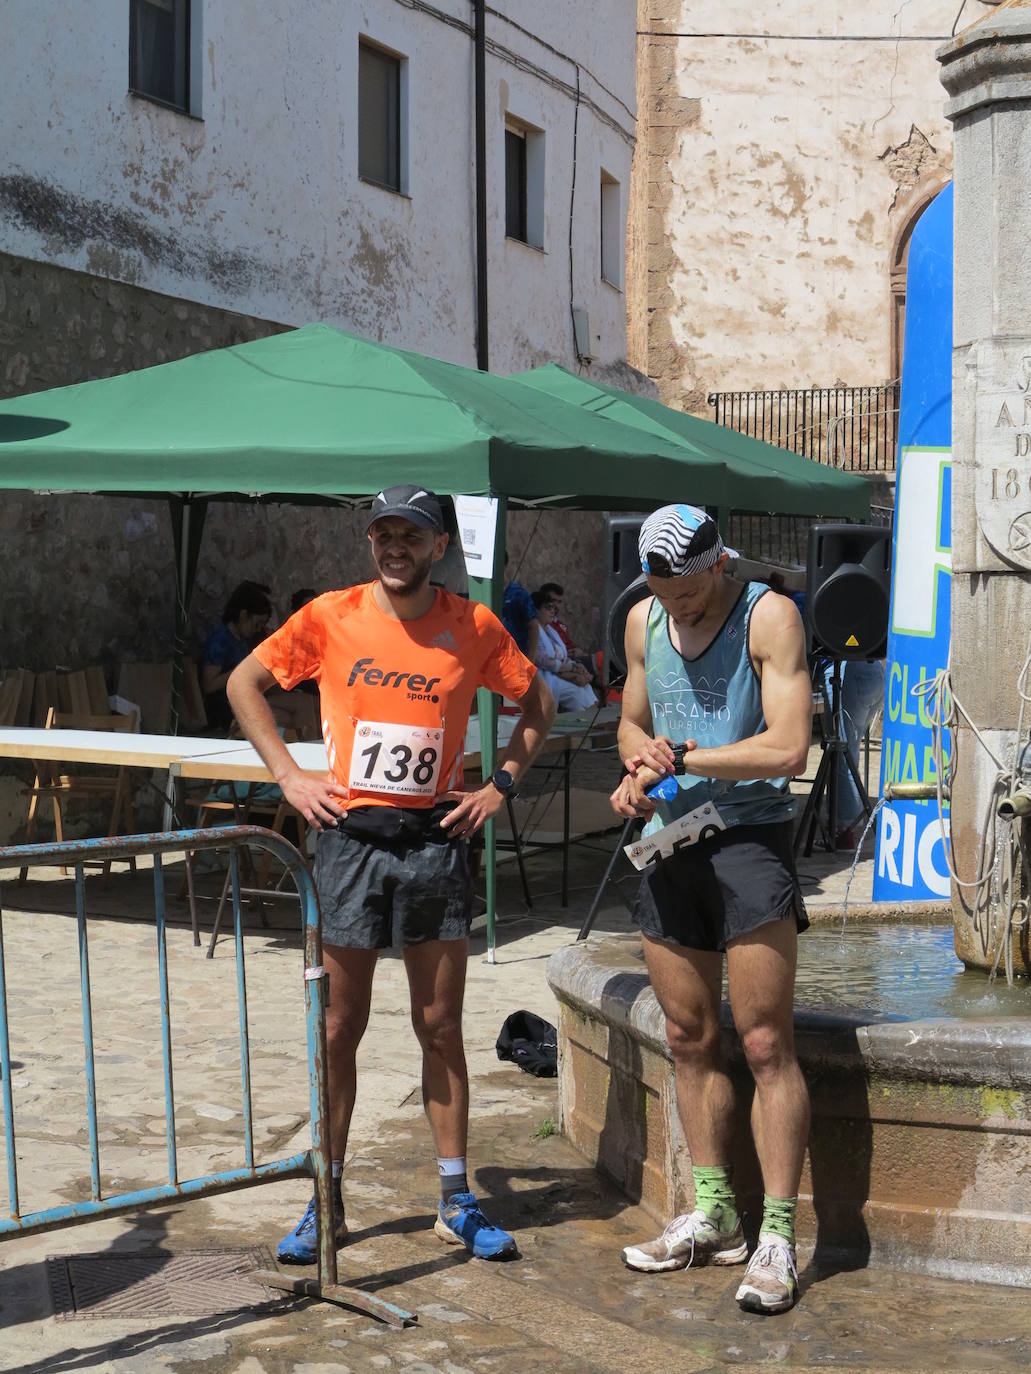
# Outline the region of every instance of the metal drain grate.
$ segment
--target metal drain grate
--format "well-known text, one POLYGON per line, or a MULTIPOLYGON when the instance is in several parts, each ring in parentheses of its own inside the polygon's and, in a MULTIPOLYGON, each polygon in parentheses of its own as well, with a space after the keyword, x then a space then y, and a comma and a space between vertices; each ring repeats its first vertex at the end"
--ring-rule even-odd
POLYGON ((263 1247, 172 1252, 163 1251, 107 1252, 46 1258, 47 1274, 56 1317, 61 1320, 158 1318, 213 1315, 237 1308, 254 1306, 273 1297, 273 1291, 256 1284, 248 1275, 259 1269, 275 1269, 269 1251, 263 1247))

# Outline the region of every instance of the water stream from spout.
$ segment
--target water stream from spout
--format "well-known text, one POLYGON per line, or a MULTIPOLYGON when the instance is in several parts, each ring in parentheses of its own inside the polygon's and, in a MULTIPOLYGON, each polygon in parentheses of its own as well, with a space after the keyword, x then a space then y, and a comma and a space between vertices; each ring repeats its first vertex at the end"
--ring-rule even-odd
POLYGON ((863 845, 869 832, 874 825, 878 814, 885 802, 884 796, 878 798, 872 809, 855 851, 845 888, 842 905, 842 917, 841 932, 843 936, 845 932, 849 893, 856 871, 863 845))

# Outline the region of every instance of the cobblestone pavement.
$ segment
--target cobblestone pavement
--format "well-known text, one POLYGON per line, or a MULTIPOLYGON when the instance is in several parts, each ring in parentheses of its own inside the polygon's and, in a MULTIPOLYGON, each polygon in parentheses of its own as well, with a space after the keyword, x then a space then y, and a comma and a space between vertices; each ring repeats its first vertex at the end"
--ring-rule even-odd
MULTIPOLYGON (((558 1113, 554 1080, 536 1080, 497 1060, 493 1044, 506 1013, 523 1006, 556 1020, 544 968, 549 953, 574 938, 616 836, 610 834, 573 852, 571 908, 558 904, 558 860, 554 853, 529 860, 534 909, 526 912, 512 865, 501 865, 497 962, 488 964, 480 932, 470 960, 466 1026, 473 1099, 470 1163, 487 1214, 519 1234, 520 1260, 489 1266, 439 1244, 431 1230, 437 1176, 420 1103, 420 1064, 410 1027, 403 965, 392 955, 380 961, 371 1022, 360 1055, 360 1087, 345 1181, 351 1240, 341 1253, 342 1282, 355 1282, 419 1313, 418 1327, 397 1333, 355 1313, 306 1300, 234 1302, 203 1316, 133 1317, 132 1299, 118 1318, 67 1321, 56 1318, 46 1273, 46 1257, 101 1253, 104 1257, 269 1246, 297 1220, 308 1190, 296 1180, 0 1244, 0 1369, 35 1374, 77 1370, 176 1371, 191 1374, 327 1374, 331 1371, 397 1370, 415 1374, 731 1369, 1016 1370, 1031 1364, 1031 1313, 1023 1293, 879 1269, 816 1273, 803 1253, 802 1302, 786 1316, 765 1319, 740 1313, 733 1299, 738 1274, 719 1268, 645 1277, 620 1267, 620 1246, 657 1231, 656 1223, 601 1180, 553 1129, 558 1113)), ((22 1206, 26 1210, 83 1198, 89 1190, 72 880, 34 869, 26 886, 3 881, 3 911, 22 1206)), ((165 1181, 166 1163, 152 891, 149 873, 87 879, 103 1183, 111 1191, 165 1181)), ((211 962, 192 944, 184 905, 173 902, 168 946, 181 1178, 240 1163, 243 1139, 234 962, 231 941, 221 942, 211 962)), ((278 1158, 308 1145, 300 948, 295 907, 277 904, 268 932, 251 925, 247 966, 258 1157, 278 1158)), ((807 871, 822 901, 839 904, 849 857, 816 854, 807 871)), ((625 906, 613 886, 600 907, 597 932, 628 928, 625 906)), ((868 900, 871 860, 860 864, 856 889, 868 900)))

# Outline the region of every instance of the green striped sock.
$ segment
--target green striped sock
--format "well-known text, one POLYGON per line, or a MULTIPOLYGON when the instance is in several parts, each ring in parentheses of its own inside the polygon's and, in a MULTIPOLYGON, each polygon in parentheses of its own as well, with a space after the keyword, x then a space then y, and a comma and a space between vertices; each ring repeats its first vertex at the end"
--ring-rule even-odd
POLYGON ((795 1220, 797 1204, 797 1195, 790 1198, 776 1198, 764 1194, 763 1217, 761 1231, 775 1234, 782 1237, 791 1245, 795 1246, 795 1220))
POLYGON ((729 1167, 717 1166, 692 1166, 695 1191, 695 1208, 702 1211, 710 1222, 722 1233, 732 1232, 737 1224, 738 1214, 732 1180, 732 1171, 729 1167))

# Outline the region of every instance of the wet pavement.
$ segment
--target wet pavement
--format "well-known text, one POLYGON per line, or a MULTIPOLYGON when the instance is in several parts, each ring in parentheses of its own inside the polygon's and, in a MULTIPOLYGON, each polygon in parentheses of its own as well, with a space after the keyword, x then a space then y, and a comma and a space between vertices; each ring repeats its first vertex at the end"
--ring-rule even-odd
MULTIPOLYGON (((351 1239, 340 1253, 341 1282, 355 1283, 419 1314, 419 1326, 397 1332, 356 1313, 304 1299, 237 1299, 200 1316, 135 1316, 130 1286, 118 1317, 63 1320, 54 1315, 46 1258, 82 1254, 178 1256, 190 1251, 273 1246, 302 1211, 309 1189, 296 1180, 0 1243, 0 1369, 35 1374, 74 1370, 175 1371, 193 1374, 327 1374, 331 1371, 396 1370, 416 1374, 728 1369, 1007 1370, 1031 1366, 1031 1312, 1024 1291, 942 1280, 875 1267, 854 1271, 816 1270, 802 1252, 802 1300, 790 1314, 767 1318, 742 1314, 733 1299, 741 1270, 705 1269, 653 1276, 632 1274, 618 1260, 623 1244, 658 1232, 655 1222, 597 1176, 553 1128, 558 1115, 555 1080, 537 1080, 498 1060, 493 1045, 505 1015, 521 1006, 557 1020, 544 968, 549 953, 574 939, 615 838, 610 835, 574 853, 571 908, 559 907, 557 855, 530 859, 534 912, 527 914, 510 864, 502 865, 497 963, 486 962, 482 931, 470 957, 466 1028, 472 1091, 470 1166, 487 1215, 518 1234, 520 1259, 489 1265, 439 1243, 432 1230, 437 1174, 420 1102, 420 1066, 400 959, 382 958, 359 1068, 359 1096, 344 1179, 351 1239)), ((72 881, 35 869, 25 887, 2 883, 22 1210, 82 1199, 89 1191, 72 881)), ((87 879, 103 1182, 112 1191, 165 1181, 166 1163, 151 880, 147 872, 87 879)), ((185 906, 172 902, 169 954, 180 1171, 182 1178, 241 1162, 243 1138, 233 945, 223 940, 211 962, 191 942, 185 906)), ((251 929, 246 942, 256 1139, 259 1158, 279 1158, 308 1145, 300 945, 295 908, 280 903, 272 911, 273 930, 251 929)), ((839 909, 848 856, 816 854, 801 866, 813 908, 839 909)), ((628 929, 619 887, 612 886, 603 901, 596 932, 628 929)), ((854 891, 869 901, 871 861, 861 863, 854 891)))

